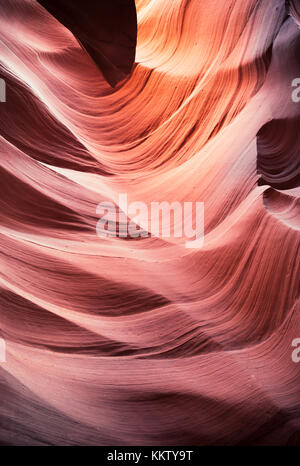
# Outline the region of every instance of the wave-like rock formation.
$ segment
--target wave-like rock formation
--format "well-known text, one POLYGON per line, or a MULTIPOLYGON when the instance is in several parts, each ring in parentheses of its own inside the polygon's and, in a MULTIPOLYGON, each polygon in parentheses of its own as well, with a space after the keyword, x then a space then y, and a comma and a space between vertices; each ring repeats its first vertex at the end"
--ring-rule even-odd
POLYGON ((300 225, 299 198, 300 104, 292 100, 293 80, 300 77, 300 0, 135 0, 129 0, 105 2, 112 6, 93 11, 93 1, 0 0, 0 77, 6 81, 6 102, 0 104, 0 333, 6 344, 6 362, 0 364, 0 444, 11 445, 300 445, 300 365, 292 361, 293 340, 300 337, 299 275, 300 225), (99 237, 96 232, 98 203, 117 201, 120 193, 127 193, 129 202, 203 202, 205 207, 205 235, 203 247, 187 249, 183 238, 164 238, 151 234, 142 238, 99 237))

